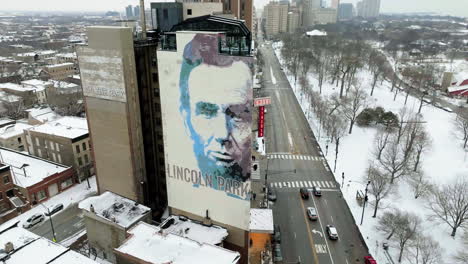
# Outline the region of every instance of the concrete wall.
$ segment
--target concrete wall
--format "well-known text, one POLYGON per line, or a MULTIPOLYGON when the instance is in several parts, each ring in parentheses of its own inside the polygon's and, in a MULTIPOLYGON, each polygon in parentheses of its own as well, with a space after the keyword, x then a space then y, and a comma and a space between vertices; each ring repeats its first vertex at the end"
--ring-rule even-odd
POLYGON ((222 3, 220 2, 185 2, 187 3, 183 3, 183 20, 184 20, 195 17, 206 15, 211 15, 216 12, 222 12, 223 8, 222 3), (189 9, 191 12, 191 14, 189 14, 189 9))
POLYGON ((98 185, 100 193, 108 190, 141 203, 143 199, 140 183, 144 178, 145 173, 143 145, 136 73, 132 31, 131 28, 117 27, 88 27, 88 34, 89 46, 78 47, 77 52, 80 65, 82 84, 84 93, 88 124, 90 131, 98 185))

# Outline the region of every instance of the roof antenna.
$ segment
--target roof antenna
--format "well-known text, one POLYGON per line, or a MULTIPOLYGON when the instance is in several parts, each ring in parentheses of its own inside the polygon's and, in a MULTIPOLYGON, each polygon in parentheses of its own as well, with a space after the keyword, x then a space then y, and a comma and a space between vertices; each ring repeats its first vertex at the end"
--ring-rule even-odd
POLYGON ((140 19, 142 31, 142 39, 146 39, 146 22, 145 13, 144 0, 140 0, 140 19))

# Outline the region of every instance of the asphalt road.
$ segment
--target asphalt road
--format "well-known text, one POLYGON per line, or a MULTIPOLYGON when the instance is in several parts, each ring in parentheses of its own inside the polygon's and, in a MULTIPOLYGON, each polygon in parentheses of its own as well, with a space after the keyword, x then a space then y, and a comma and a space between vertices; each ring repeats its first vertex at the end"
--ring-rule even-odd
MULTIPOLYGON (((85 229, 85 226, 82 212, 75 204, 57 213, 52 216, 52 220, 56 234, 57 242, 64 240, 85 229)), ((53 237, 51 229, 51 225, 48 217, 46 215, 46 220, 36 225, 29 229, 32 232, 36 234, 47 238, 51 240, 53 237)))
POLYGON ((283 263, 316 264, 340 264, 363 263, 363 257, 369 253, 360 238, 359 232, 339 190, 339 186, 335 181, 330 171, 326 167, 314 136, 275 55, 271 46, 264 43, 259 39, 260 48, 264 58, 264 66, 263 71, 264 81, 261 94, 272 97, 272 104, 268 106, 265 118, 265 126, 266 148, 268 159, 262 165, 268 167, 267 180, 269 186, 275 186, 277 193, 277 200, 272 206, 275 224, 280 224, 282 236, 281 246, 284 259, 283 263), (315 197, 311 195, 309 200, 302 200, 298 192, 300 187, 311 189, 312 185, 321 185, 323 197, 315 197), (329 240, 324 230, 328 224, 334 225, 337 229, 339 236, 337 241, 329 240), (306 213, 306 207, 314 207, 318 209, 319 220, 314 222, 308 220, 306 213))

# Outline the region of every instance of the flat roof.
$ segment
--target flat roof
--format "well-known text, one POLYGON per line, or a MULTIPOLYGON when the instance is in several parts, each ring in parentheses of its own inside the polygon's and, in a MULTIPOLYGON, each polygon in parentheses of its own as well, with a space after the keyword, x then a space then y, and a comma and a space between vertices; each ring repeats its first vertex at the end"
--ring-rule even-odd
POLYGON ((252 208, 254 209, 250 209, 250 224, 249 226, 250 232, 259 233, 267 233, 272 234, 274 229, 273 224, 273 214, 271 209, 264 209, 252 208))
POLYGON ((30 87, 25 87, 25 86, 13 83, 0 83, 0 89, 7 89, 21 92, 34 91, 37 89, 30 87))
POLYGON ((0 244, 4 245, 10 241, 13 245, 13 251, 7 254, 4 250, 0 251, 0 261, 5 264, 18 264, 31 263, 44 264, 48 263, 55 264, 96 264, 97 262, 67 248, 35 234, 20 227, 10 227, 0 232, 0 244))
POLYGON ((43 123, 48 121, 52 121, 61 117, 61 116, 56 113, 49 107, 46 107, 42 108, 31 108, 24 111, 28 112, 31 117, 43 123))
POLYGON ((3 126, 5 127, 0 127, 0 138, 5 139, 12 138, 10 137, 18 136, 22 135, 24 133, 24 129, 28 129, 32 127, 31 125, 23 123, 18 123, 17 121, 17 123, 9 125, 3 126))
POLYGON ((131 235, 119 248, 115 249, 118 252, 129 255, 142 260, 148 263, 154 263, 191 264, 195 263, 214 264, 236 264, 241 256, 238 252, 232 251, 216 246, 205 244, 201 244, 195 241, 173 234, 159 234, 160 228, 143 222, 141 222, 127 232, 131 235))
POLYGON ((150 212, 150 208, 143 205, 139 204, 134 201, 111 192, 107 191, 100 195, 87 198, 79 203, 79 208, 92 213, 91 206, 94 208, 94 214, 109 221, 113 222, 124 228, 128 228, 137 222, 140 221, 143 216, 150 212))
POLYGON ((195 241, 199 243, 204 243, 212 245, 217 245, 223 242, 228 235, 227 229, 217 225, 207 226, 197 222, 191 220, 183 216, 172 215, 165 220, 160 226, 164 226, 173 221, 173 223, 165 229, 164 228, 164 233, 170 233, 178 235, 195 241))
POLYGON ((53 135, 71 139, 74 139, 89 134, 88 126, 86 118, 74 117, 67 116, 57 119, 53 120, 37 126, 30 128, 29 131, 33 131, 50 135, 53 135))
POLYGON ((61 173, 71 168, 57 163, 52 162, 27 154, 10 149, 6 148, 0 147, 0 163, 10 166, 12 171, 12 177, 15 184, 21 187, 26 188, 45 180, 43 179, 57 173, 61 173))

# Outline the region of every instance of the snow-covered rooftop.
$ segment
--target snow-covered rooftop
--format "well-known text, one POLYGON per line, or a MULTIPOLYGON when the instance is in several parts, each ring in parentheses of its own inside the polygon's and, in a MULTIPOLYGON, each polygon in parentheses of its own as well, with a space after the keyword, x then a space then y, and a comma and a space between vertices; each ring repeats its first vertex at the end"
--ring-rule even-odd
POLYGON ((12 174, 14 183, 19 186, 25 188, 29 187, 40 182, 45 178, 50 176, 54 174, 63 172, 71 168, 62 165, 41 159, 37 157, 19 152, 9 149, 0 147, 0 163, 11 166, 12 174))
POLYGON ((37 87, 44 87, 48 86, 52 84, 51 82, 36 79, 32 79, 30 80, 26 80, 21 82, 23 85, 37 87))
POLYGON ((51 83, 52 81, 54 87, 60 89, 79 89, 79 85, 76 84, 63 81, 55 80, 51 80, 51 83))
POLYGON ((150 212, 150 208, 147 207, 129 199, 108 191, 100 195, 87 198, 79 203, 79 208, 92 213, 91 206, 94 208, 94 213, 98 216, 114 222, 124 228, 128 228, 139 221, 150 212))
POLYGON ((61 245, 48 240, 22 228, 18 227, 14 227, 1 232, 0 233, 0 244, 4 245, 10 241, 13 245, 13 251, 8 255, 4 250, 0 251, 0 261, 5 264, 17 264, 32 263, 43 264, 47 263, 56 264, 94 264, 98 263, 61 245))
POLYGON ((2 91, 0 91, 0 101, 12 103, 17 102, 19 102, 23 99, 19 96, 18 96, 2 91))
POLYGON ((1 127, 8 124, 14 123, 15 121, 11 119, 5 118, 0 118, 0 127, 1 127))
POLYGON ((24 133, 24 129, 28 129, 32 127, 32 126, 27 124, 18 122, 19 123, 3 126, 5 127, 0 127, 0 138, 5 139, 11 138, 12 137, 21 135, 24 133))
POLYGON ((29 129, 31 131, 52 135, 58 136, 66 138, 72 139, 83 136, 89 134, 87 122, 85 118, 75 117, 66 116, 52 121, 47 122, 41 125, 39 125, 29 129))
POLYGON ((35 91, 35 89, 31 87, 25 86, 27 87, 18 84, 12 83, 0 83, 0 89, 7 89, 21 92, 34 91, 35 91))
POLYGON ((66 66, 73 66, 74 64, 70 62, 66 62, 68 63, 53 64, 51 65, 47 65, 44 67, 49 68, 54 68, 66 66))
POLYGON ((159 228, 140 221, 135 227, 128 231, 131 235, 120 247, 114 250, 120 253, 127 254, 131 256, 142 260, 148 263, 155 263, 190 264, 196 263, 213 264, 232 264, 237 263, 240 257, 239 253, 215 246, 206 244, 201 244, 195 241, 173 234, 163 235, 159 233, 159 228))
POLYGON ((40 108, 32 108, 25 110, 29 115, 32 118, 44 123, 48 121, 52 121, 57 119, 61 117, 61 116, 56 113, 49 107, 42 107, 40 108))
POLYGON ((273 224, 273 214, 271 209, 256 209, 252 208, 254 209, 250 209, 250 223, 249 228, 251 232, 260 233, 268 233, 272 234, 274 229, 273 224))
POLYGON ((165 229, 164 228, 164 233, 170 233, 178 235, 196 241, 200 243, 204 243, 212 245, 217 245, 223 242, 228 235, 228 233, 226 229, 222 227, 214 225, 212 226, 206 226, 191 220, 185 217, 173 215, 168 218, 160 225, 163 226, 167 225, 173 221, 173 223, 165 229))
POLYGON ((77 57, 76 53, 60 53, 55 55, 58 57, 67 58, 77 58, 77 57))

